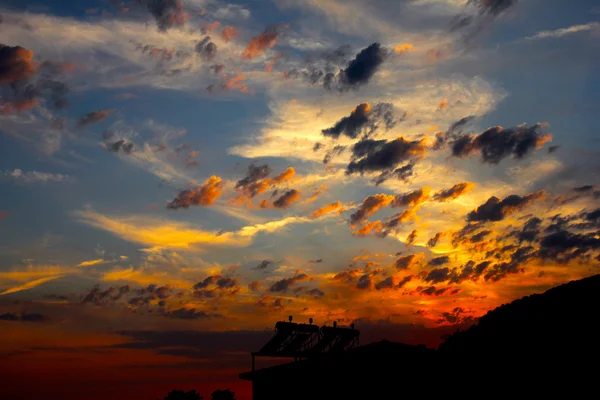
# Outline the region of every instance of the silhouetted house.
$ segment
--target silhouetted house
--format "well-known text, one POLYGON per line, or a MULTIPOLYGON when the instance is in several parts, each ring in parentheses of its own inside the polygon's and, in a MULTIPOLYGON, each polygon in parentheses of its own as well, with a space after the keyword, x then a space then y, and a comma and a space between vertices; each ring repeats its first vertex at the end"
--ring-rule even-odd
POLYGON ((241 379, 252 381, 253 400, 348 399, 372 399, 378 396, 393 394, 397 387, 397 373, 403 373, 407 376, 414 375, 416 380, 423 368, 431 367, 435 351, 424 346, 415 346, 384 341, 358 347, 359 331, 353 328, 331 327, 324 326, 320 328, 311 325, 280 322, 276 325, 277 333, 259 352, 253 353, 253 366, 255 356, 295 358, 293 362, 247 372, 240 375, 241 379))

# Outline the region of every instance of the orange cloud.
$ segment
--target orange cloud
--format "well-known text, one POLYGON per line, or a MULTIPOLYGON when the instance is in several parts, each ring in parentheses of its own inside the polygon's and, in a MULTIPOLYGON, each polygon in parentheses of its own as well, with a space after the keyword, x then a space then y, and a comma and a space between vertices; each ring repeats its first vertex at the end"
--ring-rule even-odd
POLYGON ((278 60, 281 54, 282 53, 276 53, 272 60, 266 64, 265 71, 265 72, 270 73, 272 70, 274 66, 274 65, 278 60))
POLYGON ((192 190, 184 190, 173 200, 167 204, 167 208, 173 209, 188 208, 193 205, 199 205, 206 206, 214 204, 214 201, 222 194, 222 179, 216 176, 212 176, 202 184, 204 185, 192 190))
POLYGON ((34 53, 32 51, 19 46, 12 47, 0 44, 0 84, 11 83, 28 78, 36 73, 37 65, 32 61, 34 53))
POLYGON ((394 51, 398 54, 404 54, 408 52, 413 49, 414 46, 411 44, 406 43, 401 45, 396 45, 394 51))
POLYGON ((287 191, 271 203, 266 200, 262 200, 260 204, 260 208, 267 208, 272 207, 277 208, 284 209, 289 207, 296 202, 301 198, 301 192, 295 189, 292 189, 287 191))
POLYGON ((274 30, 268 30, 252 38, 242 54, 242 58, 251 59, 263 53, 267 49, 273 47, 277 42, 278 33, 274 30))
POLYGON ((433 200, 437 201, 442 202, 453 200, 469 192, 476 186, 475 183, 469 182, 462 182, 455 185, 448 189, 442 190, 438 192, 433 196, 433 200))
POLYGON ((326 189, 327 191, 327 187, 326 185, 322 185, 322 186, 315 190, 313 194, 308 198, 303 201, 303 204, 308 204, 314 201, 320 197, 320 194, 321 196, 326 189))
POLYGON ((448 101, 445 99, 443 100, 439 103, 439 109, 443 109, 447 108, 448 104, 448 101))
POLYGON ((359 236, 365 236, 371 233, 372 232, 380 232, 383 228, 383 223, 379 220, 371 222, 367 222, 364 224, 359 228, 352 232, 352 235, 359 236))
POLYGON ((221 33, 221 37, 227 42, 237 37, 238 33, 237 29, 231 26, 224 26, 221 33))
POLYGON ((344 211, 343 206, 343 204, 339 201, 338 201, 328 204, 321 208, 314 211, 311 215, 313 218, 317 218, 321 216, 336 212, 339 214, 344 211))
POLYGON ((243 93, 248 93, 249 91, 246 85, 242 82, 240 82, 246 79, 246 77, 242 74, 240 74, 234 77, 233 77, 226 81, 224 85, 224 89, 237 89, 241 91, 243 93))
POLYGON ((219 21, 215 21, 211 23, 204 26, 204 30, 209 34, 212 34, 213 31, 218 28, 221 24, 219 21))
POLYGON ((20 113, 26 110, 32 109, 37 106, 38 102, 34 99, 32 100, 28 100, 19 102, 11 103, 7 103, 3 104, 0 108, 0 115, 6 114, 10 114, 16 112, 20 113))

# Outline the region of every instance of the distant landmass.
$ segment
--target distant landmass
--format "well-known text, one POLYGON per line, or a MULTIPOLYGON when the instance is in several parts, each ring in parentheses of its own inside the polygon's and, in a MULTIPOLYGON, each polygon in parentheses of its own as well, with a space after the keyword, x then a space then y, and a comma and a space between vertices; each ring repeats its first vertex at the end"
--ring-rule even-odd
POLYGON ((481 317, 476 325, 446 337, 437 350, 425 347, 382 341, 333 354, 324 354, 304 360, 244 373, 239 377, 253 382, 253 400, 360 399, 394 399, 410 395, 428 398, 436 396, 450 396, 494 398, 500 396, 533 396, 537 398, 562 395, 571 398, 588 397, 597 392, 600 367, 600 274, 564 284, 540 294, 531 295, 499 307, 481 317))

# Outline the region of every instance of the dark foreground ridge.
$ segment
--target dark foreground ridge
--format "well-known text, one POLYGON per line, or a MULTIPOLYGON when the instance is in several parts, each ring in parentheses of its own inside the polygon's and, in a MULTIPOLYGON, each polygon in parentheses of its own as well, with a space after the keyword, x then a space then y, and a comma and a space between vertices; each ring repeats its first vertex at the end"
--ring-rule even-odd
POLYGON ((436 396, 486 397, 532 395, 539 397, 566 393, 572 398, 579 397, 577 393, 597 393, 600 358, 600 274, 577 281, 573 281, 549 290, 542 294, 530 295, 489 312, 470 328, 447 337, 438 350, 384 341, 336 352, 325 353, 298 361, 241 374, 239 378, 253 381, 253 400, 362 399, 390 399, 413 395, 429 398, 436 396))

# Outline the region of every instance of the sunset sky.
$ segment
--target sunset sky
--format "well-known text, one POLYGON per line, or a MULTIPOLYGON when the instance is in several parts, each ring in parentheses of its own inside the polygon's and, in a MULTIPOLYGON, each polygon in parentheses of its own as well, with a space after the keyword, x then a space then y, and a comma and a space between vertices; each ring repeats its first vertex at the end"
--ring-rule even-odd
POLYGON ((38 0, 3 0, 0 6, 0 374, 8 381, 0 391, 39 398, 162 399, 170 389, 196 389, 206 396, 218 388, 231 388, 240 400, 249 400, 249 385, 236 377, 251 366, 248 350, 256 350, 270 337, 275 322, 293 315, 296 322, 355 324, 366 340, 384 339, 437 345, 441 335, 469 323, 499 305, 600 271, 600 145, 597 116, 600 110, 600 6, 596 0, 270 0, 258 1, 194 0, 38 0))

